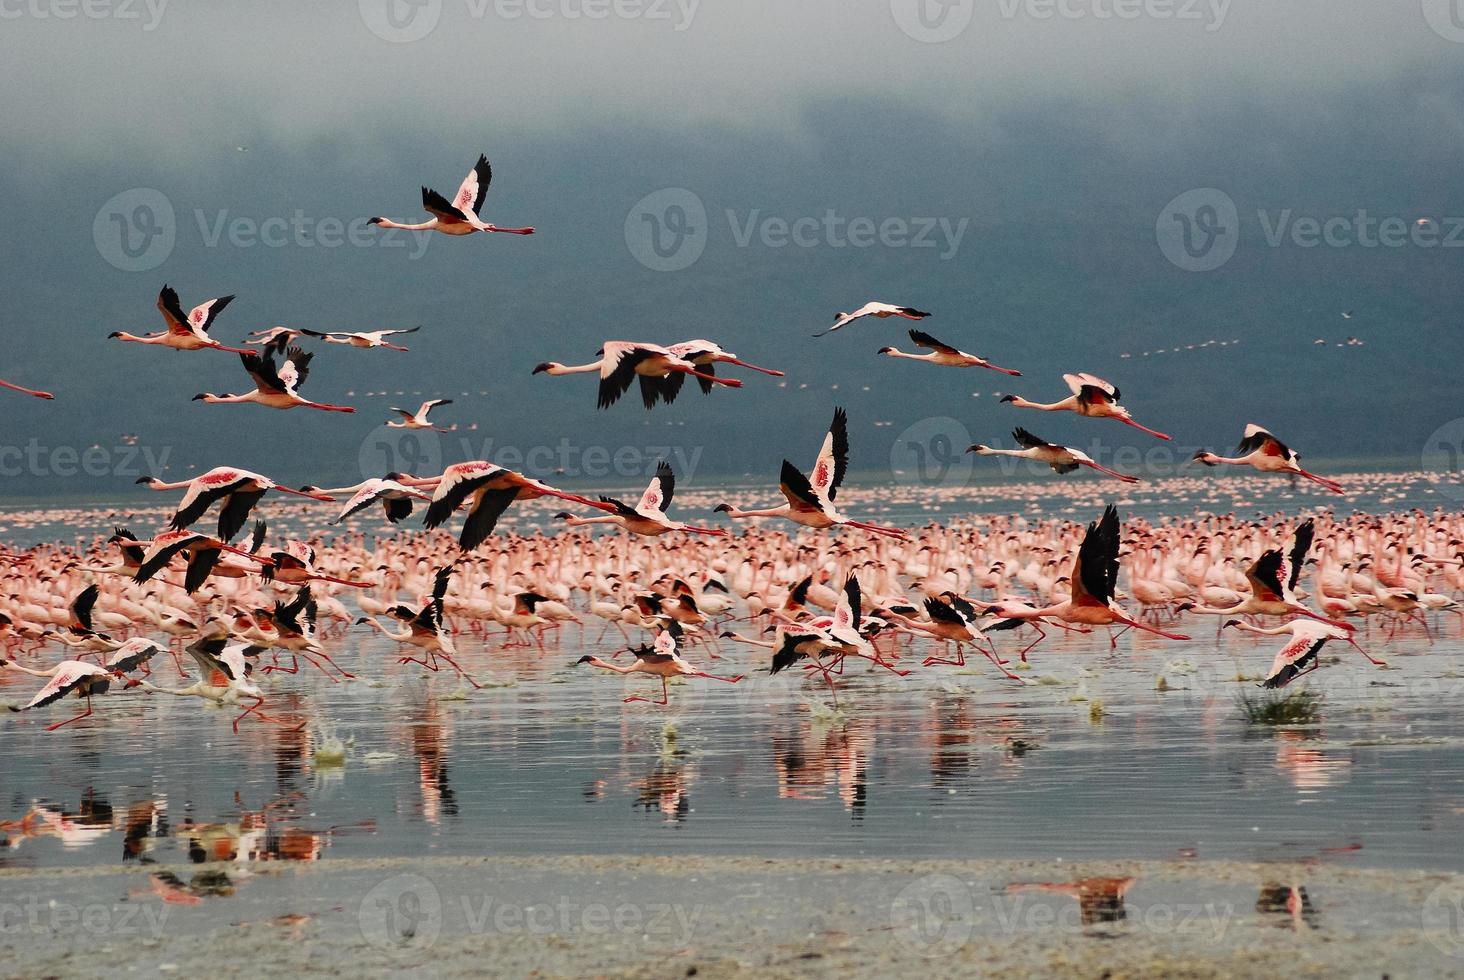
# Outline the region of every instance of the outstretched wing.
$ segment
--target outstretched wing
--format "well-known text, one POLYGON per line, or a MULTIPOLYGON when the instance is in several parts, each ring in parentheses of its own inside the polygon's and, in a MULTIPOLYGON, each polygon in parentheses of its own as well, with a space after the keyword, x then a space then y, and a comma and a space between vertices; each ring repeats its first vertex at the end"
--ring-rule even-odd
POLYGON ((1114 596, 1118 574, 1119 524, 1116 508, 1109 504, 1099 520, 1089 525, 1071 573, 1073 603, 1107 606, 1114 596))
POLYGON ((657 512, 664 513, 671 504, 674 494, 675 480, 674 473, 667 462, 661 460, 657 466, 656 473, 640 499, 636 509, 643 512, 657 512))
POLYGON ((784 459, 780 476, 780 488, 793 510, 808 513, 822 511, 824 506, 822 501, 814 491, 808 479, 789 461, 784 459))
POLYGON ((936 339, 928 333, 911 328, 909 335, 912 341, 918 346, 953 356, 959 356, 961 351, 936 339))
POLYGON ((517 497, 519 489, 516 485, 503 488, 484 488, 479 492, 477 501, 469 513, 459 537, 459 546, 464 551, 474 550, 491 534, 498 521, 517 497))
POLYGON ((835 408, 833 419, 808 482, 814 491, 828 501, 833 502, 847 470, 849 447, 847 433, 847 417, 843 408, 835 408))
POLYGON ((1270 549, 1261 555, 1246 573, 1255 597, 1260 600, 1283 601, 1285 594, 1283 587, 1285 561, 1280 549, 1270 549))
POLYGON ((480 155, 478 161, 462 182, 451 204, 458 212, 477 214, 485 197, 492 178, 491 166, 485 155, 480 155))
POLYGON ((862 597, 859 583, 856 577, 852 574, 847 577, 843 591, 835 607, 832 630, 852 630, 857 633, 860 625, 862 597))
POLYGON ((232 294, 227 296, 211 299, 193 308, 188 315, 188 326, 195 334, 206 336, 215 318, 235 297, 232 294))
POLYGON ((1311 667, 1317 660, 1321 649, 1328 641, 1329 637, 1323 636, 1302 635, 1295 638, 1277 653, 1270 670, 1261 687, 1269 689, 1281 688, 1311 667))
POLYGON ((621 342, 608 342, 604 345, 600 371, 600 382, 597 407, 603 409, 609 407, 627 391, 636 375, 637 366, 655 353, 648 349, 621 342))
POLYGON ((1289 448, 1270 432, 1251 422, 1244 430, 1243 438, 1236 451, 1236 456, 1245 456, 1259 450, 1265 455, 1274 456, 1285 459, 1291 458, 1293 454, 1289 448))
POLYGON ((1293 545, 1289 553, 1289 573, 1282 577, 1288 593, 1294 593, 1299 580, 1300 574, 1315 535, 1314 521, 1309 519, 1296 529, 1294 534, 1293 545))
POLYGON ((1054 445, 1036 436, 1024 428, 1016 426, 1012 433, 1014 440, 1025 449, 1048 448, 1059 448, 1054 445))
POLYGON ((1083 404, 1116 403, 1120 398, 1120 392, 1117 387, 1102 379, 1088 373, 1064 374, 1064 379, 1070 389, 1083 404))
POLYGON ((99 589, 97 585, 93 584, 88 586, 76 595, 71 602, 69 608, 71 614, 73 626, 77 626, 88 632, 92 632, 92 612, 99 595, 99 589))
POLYGON ((187 316, 182 309, 177 292, 170 286, 165 284, 162 288, 158 297, 157 306, 164 318, 170 334, 187 336, 192 333, 187 316))
POLYGON ((25 707, 28 709, 40 707, 53 703, 76 690, 90 680, 94 693, 104 693, 110 685, 105 671, 93 665, 78 661, 63 661, 57 667, 49 680, 25 707))
POLYGON ((434 190, 424 186, 422 190, 422 204, 424 209, 445 223, 469 223, 466 215, 434 190))

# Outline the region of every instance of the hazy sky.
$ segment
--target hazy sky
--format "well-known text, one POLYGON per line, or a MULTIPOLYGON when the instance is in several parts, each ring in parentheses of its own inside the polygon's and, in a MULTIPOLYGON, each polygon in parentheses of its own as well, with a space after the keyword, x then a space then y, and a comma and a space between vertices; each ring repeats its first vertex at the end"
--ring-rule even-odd
POLYGON ((426 446, 424 464, 504 446, 651 450, 677 444, 701 473, 774 474, 784 454, 807 464, 835 403, 851 410, 856 470, 889 470, 892 446, 930 433, 1004 444, 1013 423, 1089 449, 1144 444, 1127 430, 1079 419, 1023 416, 995 402, 1001 390, 1056 401, 1064 370, 1111 376, 1138 418, 1175 433, 1177 447, 1232 448, 1246 420, 1270 425, 1314 460, 1372 454, 1419 460, 1457 418, 1464 216, 1458 164, 1464 151, 1464 14, 1444 0, 1261 3, 1256 0, 869 0, 765 3, 722 0, 367 0, 319 4, 0 0, 7 158, 0 198, 13 229, 3 242, 8 350, 0 377, 58 392, 49 405, 1 392, 9 423, 0 443, 0 493, 102 493, 130 483, 113 450, 126 434, 168 458, 171 475, 231 462, 300 482, 354 478, 375 467, 388 406, 453 396, 443 420, 476 425, 426 446), (198 391, 241 391, 248 382, 231 354, 177 354, 104 340, 110 330, 156 330, 155 294, 166 280, 191 304, 227 292, 239 297, 213 330, 226 344, 274 323, 337 329, 422 324, 411 354, 323 349, 305 394, 358 406, 352 418, 191 403, 198 391), (751 360, 789 370, 787 386, 753 374, 742 391, 686 392, 676 406, 647 414, 633 398, 597 413, 593 379, 530 376, 538 361, 587 362, 605 338, 671 342, 707 336, 751 360), (419 222, 419 184, 450 194, 480 151, 496 169, 485 219, 539 227, 536 236, 386 241, 359 223, 374 213, 419 222), (869 298, 932 309, 931 334, 1025 372, 1020 380, 878 359, 879 346, 910 343, 897 321, 865 322, 816 342, 808 335, 869 298), (99 444, 109 455, 94 477, 67 477, 49 453, 99 444), (10 467, 4 452, 35 440, 43 460, 10 467))

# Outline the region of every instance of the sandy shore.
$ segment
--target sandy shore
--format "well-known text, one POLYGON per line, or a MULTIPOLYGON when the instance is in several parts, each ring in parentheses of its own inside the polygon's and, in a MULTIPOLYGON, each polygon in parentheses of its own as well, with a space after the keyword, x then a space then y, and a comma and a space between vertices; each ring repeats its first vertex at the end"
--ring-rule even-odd
POLYGON ((492 975, 497 976, 840 976, 1040 974, 1065 977, 1352 976, 1464 976, 1464 876, 1298 864, 1207 862, 1035 862, 596 857, 428 859, 173 867, 174 885, 152 876, 161 868, 0 871, 0 944, 6 977, 99 976, 123 972, 266 976, 492 975))

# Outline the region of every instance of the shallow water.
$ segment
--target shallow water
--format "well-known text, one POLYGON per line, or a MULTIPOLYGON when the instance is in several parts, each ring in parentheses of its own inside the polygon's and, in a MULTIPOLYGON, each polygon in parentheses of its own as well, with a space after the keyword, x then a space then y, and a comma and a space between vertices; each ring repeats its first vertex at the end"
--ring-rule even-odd
MULTIPOLYGON (((95 717, 48 735, 45 716, 7 718, 0 867, 117 866, 129 861, 290 860, 587 852, 807 856, 1324 861, 1359 866, 1464 869, 1464 852, 1453 846, 1464 822, 1457 622, 1446 640, 1363 638, 1393 668, 1375 669, 1350 650, 1302 682, 1324 695, 1317 724, 1279 730, 1246 723, 1235 700, 1269 662, 1270 639, 1213 641, 1201 620, 1189 645, 1123 637, 1113 653, 1102 635, 1050 640, 1034 652, 1026 686, 1002 679, 986 665, 919 669, 907 678, 851 667, 840 685, 839 715, 817 679, 755 674, 735 686, 700 679, 673 685, 669 707, 620 701, 630 693, 656 694, 655 679, 619 677, 569 666, 584 646, 572 625, 558 648, 503 651, 460 640, 466 669, 507 686, 467 693, 450 678, 395 664, 393 645, 355 632, 336 659, 362 679, 334 684, 319 675, 271 676, 270 712, 310 726, 302 733, 246 721, 237 737, 229 729, 234 710, 132 691, 98 698, 95 717), (315 755, 334 740, 343 742, 341 759, 315 755)), ((750 648, 723 647, 727 659, 703 664, 721 673, 757 670, 750 648)), ((15 701, 32 686, 5 679, 0 696, 15 701)), ((172 667, 154 667, 163 684, 172 667)))

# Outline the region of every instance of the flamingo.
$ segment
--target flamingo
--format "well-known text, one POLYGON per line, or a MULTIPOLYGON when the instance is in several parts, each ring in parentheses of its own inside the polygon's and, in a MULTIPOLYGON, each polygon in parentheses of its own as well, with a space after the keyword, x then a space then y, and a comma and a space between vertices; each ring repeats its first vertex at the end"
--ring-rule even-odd
POLYGON ((890 345, 882 348, 876 353, 890 357, 910 359, 951 367, 981 367, 1012 376, 1022 376, 1020 371, 998 366, 979 356, 962 351, 938 340, 929 334, 912 328, 909 332, 910 339, 918 346, 929 349, 930 353, 920 354, 902 352, 890 345))
MULTIPOLYGON (((233 720, 232 729, 237 735, 240 722, 252 715, 259 720, 284 726, 288 724, 259 711, 265 701, 263 693, 254 680, 255 666, 253 662, 267 647, 229 642, 231 635, 226 623, 216 618, 210 618, 199 638, 184 649, 198 665, 203 675, 202 679, 189 687, 178 689, 158 687, 144 681, 138 682, 145 691, 181 697, 197 697, 220 704, 231 703, 238 704, 240 698, 250 698, 254 702, 233 720), (223 678, 223 686, 212 682, 217 678, 223 678)), ((301 722, 294 730, 302 730, 306 722, 301 722)))
POLYGON ((1374 665, 1386 666, 1385 662, 1372 657, 1355 642, 1350 629, 1342 629, 1328 623, 1305 619, 1288 621, 1273 628, 1261 628, 1233 618, 1223 624, 1222 629, 1232 627, 1255 634, 1267 636, 1290 635, 1293 639, 1276 654, 1268 675, 1259 686, 1268 689, 1282 688, 1298 677, 1319 667, 1318 658, 1321 650, 1331 639, 1345 640, 1374 665))
MULTIPOLYGON (((1143 624, 1123 611, 1114 598, 1119 568, 1120 531, 1117 510, 1111 503, 1105 509, 1099 520, 1089 524, 1070 573, 1070 599, 1039 608, 1021 608, 998 600, 988 611, 1004 619, 1021 619, 1030 621, 1046 618, 1058 619, 1066 623, 1093 626, 1111 626, 1116 623, 1173 640, 1189 640, 1187 635, 1171 633, 1143 624)), ((1116 640, 1110 634, 1110 646, 1116 646, 1116 640)))
MULTIPOLYGON (((774 377, 785 377, 785 372, 758 366, 742 360, 709 340, 697 339, 670 345, 667 349, 672 353, 694 364, 705 374, 714 375, 716 363, 725 363, 747 368, 774 377)), ((677 392, 685 378, 684 374, 674 373, 666 377, 664 384, 668 387, 674 386, 677 392)), ((705 378, 698 378, 698 382, 704 393, 709 394, 713 388, 713 382, 705 378)), ((667 398, 668 404, 675 398, 674 391, 667 398)))
POLYGON ((55 396, 49 392, 24 387, 4 380, 0 380, 0 387, 8 389, 45 400, 54 400, 55 396))
POLYGON ((1114 385, 1091 374, 1080 373, 1062 375, 1072 393, 1070 397, 1054 403, 1036 403, 1016 395, 1009 394, 1002 397, 1000 402, 1012 404, 1016 407, 1047 411, 1071 411, 1086 417, 1111 418, 1164 440, 1170 440, 1171 436, 1140 424, 1133 420, 1128 410, 1119 404, 1120 392, 1114 385))
POLYGON ((390 410, 402 416, 401 420, 390 420, 385 423, 387 427, 416 430, 425 429, 443 433, 453 431, 452 429, 436 426, 431 423, 428 418, 430 412, 435 407, 452 404, 452 399, 434 399, 423 402, 415 413, 394 406, 390 410))
POLYGON ((133 577, 139 583, 147 582, 166 566, 178 554, 187 552, 187 568, 184 581, 184 590, 190 595, 197 591, 214 571, 222 554, 226 552, 268 567, 270 560, 227 544, 225 539, 217 538, 186 529, 159 532, 150 542, 138 542, 147 546, 144 556, 133 577))
POLYGON ((597 407, 604 410, 615 403, 629 388, 633 380, 638 378, 643 402, 647 409, 653 408, 659 399, 666 398, 668 404, 675 399, 679 384, 672 388, 667 381, 674 372, 695 377, 705 384, 719 384, 740 389, 742 381, 732 378, 722 378, 698 369, 691 361, 660 345, 623 341, 608 341, 596 352, 600 360, 577 366, 567 366, 558 362, 542 362, 533 369, 533 374, 544 373, 554 376, 599 372, 600 380, 597 407))
POLYGON ((1313 519, 1308 519, 1295 530, 1290 554, 1285 557, 1280 549, 1268 549, 1252 564, 1246 574, 1251 594, 1240 602, 1227 608, 1216 608, 1188 602, 1178 605, 1177 610, 1217 616, 1258 615, 1277 616, 1295 614, 1325 623, 1336 628, 1350 632, 1356 629, 1349 623, 1329 619, 1312 611, 1297 600, 1295 590, 1315 533, 1313 519))
POLYGON ((819 337, 836 331, 858 319, 871 316, 883 319, 892 316, 898 316, 909 319, 918 320, 930 317, 930 313, 910 307, 898 306, 872 300, 853 312, 841 312, 837 314, 833 326, 812 336, 819 337))
POLYGON ((474 550, 488 537, 507 508, 516 501, 551 496, 578 504, 604 509, 604 505, 579 495, 566 492, 485 460, 474 460, 451 465, 440 476, 431 478, 403 478, 403 482, 418 487, 432 487, 434 491, 424 519, 424 526, 430 530, 443 525, 459 507, 471 498, 472 502, 459 538, 459 546, 464 552, 474 550))
POLYGON ((305 332, 299 329, 282 326, 276 326, 268 329, 253 331, 248 334, 244 343, 253 346, 272 346, 283 337, 283 343, 288 344, 305 332))
POLYGON ((534 227, 500 228, 482 221, 478 216, 492 178, 491 166, 485 155, 480 155, 479 160, 463 181, 451 202, 426 186, 421 188, 423 208, 434 216, 429 221, 414 225, 399 223, 383 217, 372 217, 368 223, 391 229, 414 231, 437 231, 447 235, 460 236, 478 232, 494 232, 527 235, 534 233, 534 227))
POLYGON ((328 343, 351 346, 364 349, 385 348, 401 352, 407 352, 409 348, 385 341, 385 337, 415 333, 420 330, 421 326, 415 326, 410 328, 355 332, 325 332, 303 329, 298 332, 304 335, 324 340, 328 343))
POLYGON ((1056 473, 1063 474, 1073 472, 1081 466, 1086 466, 1126 483, 1132 484, 1142 482, 1136 477, 1120 473, 1099 464, 1080 450, 1047 442, 1021 427, 1013 429, 1013 437, 1023 448, 1019 450, 994 449, 982 444, 974 444, 966 451, 985 456, 1004 456, 1034 460, 1049 465, 1056 473))
POLYGON ((743 674, 730 677, 717 676, 697 670, 681 657, 679 647, 682 629, 674 620, 668 620, 656 636, 652 646, 633 647, 628 650, 636 656, 635 663, 622 667, 592 655, 583 656, 575 665, 585 664, 622 674, 643 673, 659 677, 662 685, 662 697, 658 702, 639 695, 624 698, 624 703, 645 702, 664 706, 668 704, 667 679, 672 676, 700 677, 734 684, 744 680, 743 674))
POLYGON ((194 396, 193 400, 213 404, 255 403, 272 409, 283 410, 301 407, 340 413, 355 413, 355 407, 316 402, 300 396, 297 390, 308 379, 310 362, 314 355, 296 347, 285 348, 285 342, 280 338, 262 354, 247 350, 240 354, 241 362, 255 384, 255 389, 241 395, 204 393, 194 396), (286 353, 284 363, 277 366, 273 356, 278 353, 286 353))
POLYGON ((321 491, 331 495, 349 492, 353 494, 330 524, 334 525, 378 502, 382 503, 387 521, 394 524, 409 516, 413 509, 413 500, 431 501, 431 496, 420 490, 402 483, 403 473, 388 473, 385 477, 369 479, 353 487, 321 491))
POLYGON ((674 472, 668 463, 660 461, 652 479, 634 509, 616 498, 601 495, 599 503, 590 505, 609 512, 605 517, 579 518, 563 512, 558 517, 569 525, 576 526, 595 524, 615 524, 632 533, 647 536, 656 536, 672 531, 677 531, 710 536, 725 536, 729 533, 724 529, 699 527, 672 520, 664 513, 673 500, 675 481, 674 472))
POLYGON ((236 353, 246 353, 247 349, 226 346, 208 336, 208 332, 218 314, 236 297, 230 295, 208 300, 184 314, 176 291, 166 284, 160 292, 157 304, 167 325, 166 331, 139 336, 122 331, 113 331, 108 338, 129 342, 166 346, 176 350, 216 349, 236 353))
POLYGON ((439 659, 445 661, 466 681, 475 688, 482 687, 453 660, 457 652, 444 618, 444 598, 455 566, 449 564, 435 573, 433 590, 428 600, 418 612, 404 605, 393 606, 387 613, 407 627, 397 633, 388 629, 373 617, 360 617, 355 625, 368 625, 395 641, 417 647, 425 653, 423 658, 402 656, 398 663, 416 663, 434 672, 440 669, 435 662, 439 659))
POLYGON ((1244 465, 1250 466, 1262 472, 1275 473, 1286 473, 1301 476, 1335 493, 1341 494, 1345 492, 1340 484, 1302 469, 1299 464, 1299 454, 1289 448, 1270 432, 1258 425, 1251 423, 1245 427, 1243 438, 1236 451, 1236 457, 1223 457, 1202 449, 1195 453, 1191 460, 1211 467, 1220 464, 1244 465))
POLYGON ((142 477, 135 482, 156 491, 187 490, 169 524, 170 529, 180 530, 198 521, 215 502, 223 501, 219 517, 219 536, 225 541, 232 540, 247 520, 251 510, 267 492, 274 491, 332 503, 336 498, 316 488, 309 487, 296 490, 282 486, 265 476, 235 467, 216 467, 193 479, 174 483, 166 483, 154 477, 142 477))
POLYGON ((907 534, 898 529, 852 520, 838 511, 834 502, 848 466, 847 416, 843 408, 835 408, 833 419, 814 466, 812 479, 805 477, 788 459, 783 461, 780 479, 780 489, 788 501, 785 505, 759 510, 740 510, 726 503, 719 504, 714 510, 734 519, 761 517, 783 517, 803 526, 818 529, 840 526, 847 526, 877 534, 903 539, 907 534))
POLYGON ((114 675, 102 667, 75 660, 65 660, 46 670, 34 669, 0 658, 0 668, 14 669, 32 676, 47 678, 47 682, 27 704, 21 707, 9 706, 11 711, 22 711, 46 706, 69 695, 86 700, 86 710, 80 714, 48 726, 45 731, 50 732, 92 715, 92 696, 107 693, 114 675))

